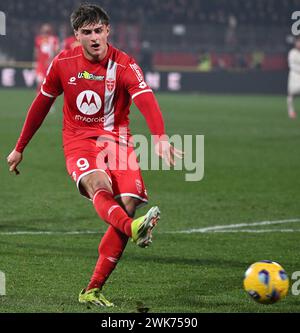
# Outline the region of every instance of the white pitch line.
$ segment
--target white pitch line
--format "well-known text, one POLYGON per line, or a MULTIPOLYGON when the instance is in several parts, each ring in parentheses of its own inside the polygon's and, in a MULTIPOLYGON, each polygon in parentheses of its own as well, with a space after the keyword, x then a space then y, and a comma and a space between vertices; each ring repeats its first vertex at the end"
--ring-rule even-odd
MULTIPOLYGON (((281 224, 294 223, 300 222, 300 218, 293 218, 295 219, 290 219, 270 221, 263 221, 259 222, 245 223, 225 225, 216 225, 214 226, 196 229, 191 229, 175 231, 164 231, 158 232, 164 234, 177 234, 206 233, 236 233, 240 232, 247 233, 255 233, 278 232, 300 232, 300 229, 241 229, 245 227, 249 227, 267 225, 281 224)), ((85 230, 79 231, 6 231, 0 232, 0 235, 75 235, 96 234, 100 234, 104 232, 100 231, 90 230, 85 230)))
POLYGON ((196 229, 190 229, 178 231, 174 231, 173 233, 198 233, 215 232, 218 230, 222 231, 226 229, 237 229, 245 227, 249 227, 267 225, 279 224, 294 223, 300 222, 300 218, 295 218, 293 219, 278 220, 272 221, 264 221, 248 223, 233 224, 227 225, 219 225, 208 227, 196 229))
POLYGON ((281 233, 285 232, 289 233, 294 232, 300 232, 300 229, 245 229, 237 230, 234 229, 230 230, 220 230, 210 231, 210 233, 264 233, 281 232, 281 233))
POLYGON ((0 235, 72 235, 91 234, 99 234, 102 232, 96 231, 91 231, 88 230, 84 231, 41 231, 18 231, 4 232, 0 232, 0 235))

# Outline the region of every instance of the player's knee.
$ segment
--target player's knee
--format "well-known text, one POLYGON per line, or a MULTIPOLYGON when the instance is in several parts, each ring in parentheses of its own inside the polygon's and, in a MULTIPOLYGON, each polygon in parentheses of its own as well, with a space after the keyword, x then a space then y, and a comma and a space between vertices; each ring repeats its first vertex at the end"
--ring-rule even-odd
POLYGON ((125 210, 128 216, 132 218, 134 217, 136 209, 137 208, 131 206, 131 205, 129 206, 125 206, 125 210))
POLYGON ((119 203, 126 212, 128 216, 133 218, 135 214, 136 208, 136 200, 135 198, 127 197, 122 197, 121 199, 120 197, 119 203))
POLYGON ((112 192, 111 186, 107 175, 102 172, 94 172, 82 178, 81 183, 80 185, 83 187, 90 197, 92 199, 95 193, 100 189, 105 189, 108 191, 112 192))

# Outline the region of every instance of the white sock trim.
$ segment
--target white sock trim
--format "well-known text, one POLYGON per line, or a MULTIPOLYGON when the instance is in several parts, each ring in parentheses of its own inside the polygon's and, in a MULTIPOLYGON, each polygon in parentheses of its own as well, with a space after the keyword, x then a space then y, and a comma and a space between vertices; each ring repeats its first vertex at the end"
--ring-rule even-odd
POLYGON ((105 192, 111 194, 112 196, 112 193, 108 190, 104 188, 100 188, 102 189, 98 189, 95 193, 93 197, 93 205, 95 200, 95 199, 97 195, 101 192, 105 192))

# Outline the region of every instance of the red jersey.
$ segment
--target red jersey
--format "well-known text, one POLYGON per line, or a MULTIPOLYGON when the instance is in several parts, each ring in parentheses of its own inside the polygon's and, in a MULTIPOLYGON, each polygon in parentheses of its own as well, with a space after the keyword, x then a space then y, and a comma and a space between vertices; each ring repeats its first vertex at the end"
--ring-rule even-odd
POLYGON ((81 46, 75 48, 71 50, 65 50, 55 57, 48 70, 46 78, 41 88, 41 93, 46 96, 51 97, 56 97, 64 91, 63 122, 63 140, 65 149, 71 148, 73 142, 77 140, 106 134, 113 135, 117 140, 122 139, 127 139, 130 134, 128 127, 129 125, 129 109, 132 101, 137 95, 153 93, 145 82, 142 71, 132 58, 123 52, 108 44, 108 50, 104 59, 99 62, 94 62, 90 61, 85 57, 81 46))
POLYGON ((59 49, 59 38, 53 35, 48 36, 42 35, 38 35, 35 39, 36 60, 37 64, 37 71, 38 71, 46 73, 47 69, 49 66, 54 57, 57 53, 59 49))

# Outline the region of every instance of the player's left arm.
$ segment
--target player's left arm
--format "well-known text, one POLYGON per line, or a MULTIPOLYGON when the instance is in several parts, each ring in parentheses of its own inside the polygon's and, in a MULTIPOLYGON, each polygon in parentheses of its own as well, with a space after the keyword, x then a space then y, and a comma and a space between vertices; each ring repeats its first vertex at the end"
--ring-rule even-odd
POLYGON ((179 158, 183 158, 183 152, 170 144, 168 140, 168 136, 166 135, 163 117, 158 103, 151 88, 145 83, 143 73, 139 66, 135 63, 131 63, 126 70, 126 83, 128 91, 137 107, 144 117, 146 121, 151 133, 154 137, 155 149, 156 154, 166 161, 166 165, 175 165, 175 156, 179 158))
POLYGON ((170 144, 168 140, 168 137, 165 133, 165 129, 163 117, 158 103, 153 93, 154 92, 146 92, 134 97, 133 96, 133 101, 143 115, 146 121, 151 133, 154 137, 155 149, 156 154, 162 158, 169 165, 175 166, 175 156, 179 158, 183 158, 183 152, 170 144))

